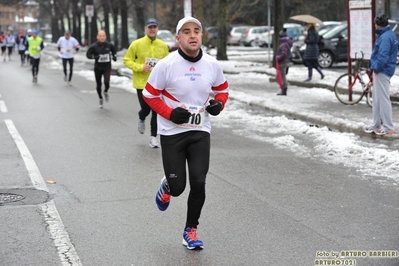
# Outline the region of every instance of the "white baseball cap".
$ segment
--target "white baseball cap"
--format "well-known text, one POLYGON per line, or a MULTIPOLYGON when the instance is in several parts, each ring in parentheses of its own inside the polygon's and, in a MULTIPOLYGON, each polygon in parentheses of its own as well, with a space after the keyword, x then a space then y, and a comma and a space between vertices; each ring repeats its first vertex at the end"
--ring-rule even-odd
POLYGON ((196 23, 200 28, 202 31, 202 26, 199 20, 193 17, 190 17, 189 16, 182 18, 178 23, 176 29, 176 33, 177 35, 180 29, 181 29, 184 24, 191 22, 196 23))

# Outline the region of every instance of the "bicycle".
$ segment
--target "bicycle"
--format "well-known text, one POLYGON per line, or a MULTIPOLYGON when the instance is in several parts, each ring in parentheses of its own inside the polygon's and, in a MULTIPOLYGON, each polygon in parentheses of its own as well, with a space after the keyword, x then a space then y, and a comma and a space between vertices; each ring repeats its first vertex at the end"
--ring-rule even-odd
POLYGON ((367 68, 362 67, 364 55, 361 51, 361 58, 357 58, 357 53, 355 53, 355 69, 353 73, 347 73, 340 76, 336 81, 334 87, 334 91, 337 98, 341 103, 348 105, 352 105, 356 104, 360 102, 365 95, 366 97, 366 101, 369 106, 372 107, 372 101, 373 79, 372 81, 373 76, 371 72, 369 72, 367 68), (365 80, 364 75, 367 74, 369 79, 368 81, 365 80))

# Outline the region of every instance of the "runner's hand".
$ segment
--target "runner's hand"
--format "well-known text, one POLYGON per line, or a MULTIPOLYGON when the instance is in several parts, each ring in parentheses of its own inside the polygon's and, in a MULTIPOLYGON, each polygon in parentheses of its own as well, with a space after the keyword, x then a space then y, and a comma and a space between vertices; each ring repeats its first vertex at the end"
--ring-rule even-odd
POLYGON ((113 59, 113 61, 117 61, 117 58, 114 54, 113 59))
POLYGON ((188 122, 189 119, 191 115, 191 113, 185 109, 181 107, 176 107, 178 108, 173 109, 172 114, 171 112, 170 120, 175 123, 178 124, 182 124, 188 122))
POLYGON ((222 103, 219 101, 213 100, 213 99, 209 101, 210 104, 206 107, 206 111, 210 114, 214 116, 217 116, 220 112, 222 108, 222 103))

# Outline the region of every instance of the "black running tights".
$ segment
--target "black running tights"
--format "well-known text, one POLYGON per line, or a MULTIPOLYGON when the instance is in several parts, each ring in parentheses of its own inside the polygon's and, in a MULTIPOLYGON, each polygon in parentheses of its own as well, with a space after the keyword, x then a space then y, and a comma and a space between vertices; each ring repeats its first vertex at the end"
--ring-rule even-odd
POLYGON ((68 81, 71 81, 72 77, 73 71, 74 58, 62 58, 63 68, 64 75, 67 76, 67 63, 69 63, 69 77, 68 81))
POLYGON ((94 70, 95 74, 96 84, 96 89, 100 100, 101 98, 102 100, 102 93, 101 89, 102 85, 102 77, 104 77, 104 83, 105 87, 104 92, 108 92, 108 90, 110 86, 110 82, 111 68, 102 69, 96 68, 94 70))
POLYGON ((40 58, 36 58, 38 59, 31 57, 32 69, 32 74, 33 76, 37 76, 38 75, 40 60, 40 58))
POLYGON ((25 51, 19 51, 19 54, 21 59, 21 63, 25 63, 25 57, 26 59, 25 51))
POLYGON ((145 120, 145 119, 150 113, 151 111, 151 121, 150 125, 151 127, 150 132, 151 130, 151 136, 157 137, 157 113, 151 109, 149 105, 147 104, 143 98, 142 94, 143 90, 141 89, 136 89, 138 98, 140 105, 141 109, 138 114, 139 114, 139 119, 141 120, 145 120))
POLYGON ((190 190, 187 205, 187 215, 185 228, 190 227, 197 227, 201 213, 205 200, 205 190, 206 176, 209 169, 210 151, 210 133, 202 131, 189 131, 182 133, 169 136, 161 135, 162 157, 164 172, 169 185, 171 196, 176 197, 183 193, 186 185, 186 162, 188 166, 188 170, 190 190))

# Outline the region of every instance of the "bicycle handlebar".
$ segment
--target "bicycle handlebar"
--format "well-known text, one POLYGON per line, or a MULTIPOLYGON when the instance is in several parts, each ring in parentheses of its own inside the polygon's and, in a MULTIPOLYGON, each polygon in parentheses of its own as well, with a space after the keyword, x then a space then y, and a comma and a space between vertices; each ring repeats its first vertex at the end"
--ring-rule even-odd
POLYGON ((361 54, 361 58, 358 58, 357 55, 358 54, 356 51, 355 56, 355 60, 359 60, 360 61, 364 59, 364 54, 361 50, 360 52, 361 54))

